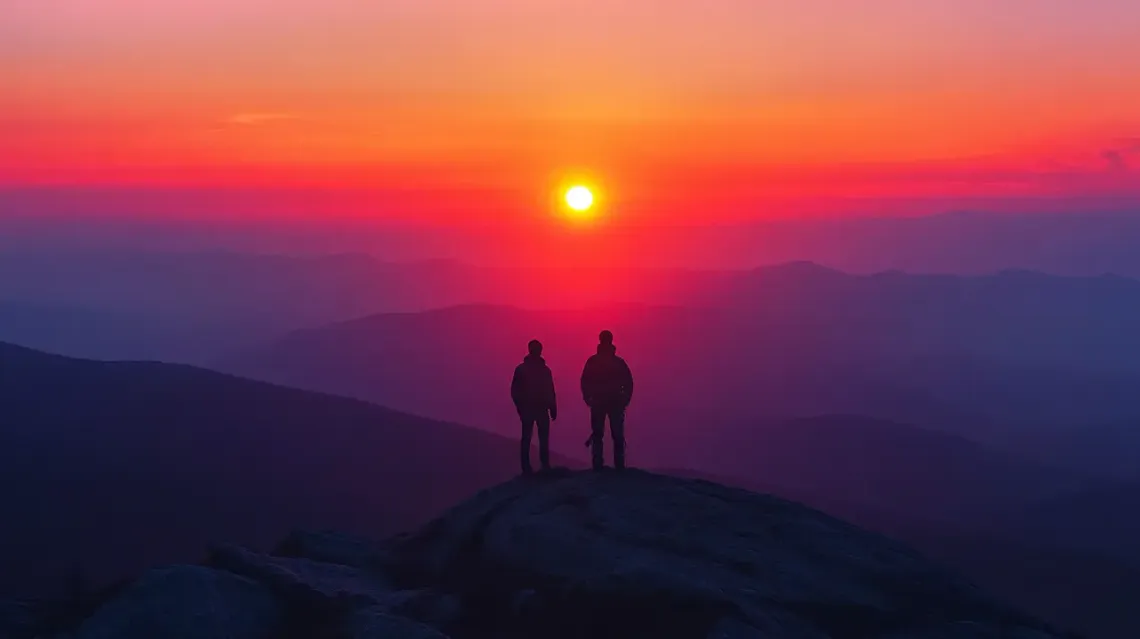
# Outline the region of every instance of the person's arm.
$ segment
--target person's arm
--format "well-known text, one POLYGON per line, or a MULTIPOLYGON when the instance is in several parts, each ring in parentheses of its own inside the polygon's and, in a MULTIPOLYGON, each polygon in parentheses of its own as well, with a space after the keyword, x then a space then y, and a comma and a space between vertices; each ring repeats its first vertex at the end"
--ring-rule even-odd
POLYGON ((557 404, 555 387, 552 372, 548 370, 547 373, 549 385, 548 386, 549 408, 549 413, 552 420, 557 420, 557 404))
POLYGON ((634 387, 632 372, 627 363, 623 360, 624 387, 626 388, 625 399, 626 406, 630 403, 632 399, 634 387))
POLYGON ((587 360, 581 376, 581 383, 580 383, 583 399, 588 405, 590 402, 590 390, 593 384, 592 378, 590 361, 587 360))
POLYGON ((521 406, 522 400, 521 394, 522 392, 522 373, 521 368, 517 367, 515 368, 511 384, 511 398, 517 409, 521 406))

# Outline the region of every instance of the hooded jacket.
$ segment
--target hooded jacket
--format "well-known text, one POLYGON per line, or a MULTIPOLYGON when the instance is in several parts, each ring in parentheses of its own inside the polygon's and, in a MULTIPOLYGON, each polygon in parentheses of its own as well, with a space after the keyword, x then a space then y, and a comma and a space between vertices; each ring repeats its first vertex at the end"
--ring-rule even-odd
POLYGON ((616 355, 616 347, 611 344, 598 344, 597 353, 588 359, 584 368, 581 379, 581 388, 584 400, 591 406, 628 406, 633 396, 633 380, 631 371, 624 359, 616 355))
POLYGON ((511 386, 511 397, 516 407, 520 413, 540 413, 548 411, 556 413, 556 397, 552 373, 541 356, 528 355, 521 364, 516 367, 511 386))

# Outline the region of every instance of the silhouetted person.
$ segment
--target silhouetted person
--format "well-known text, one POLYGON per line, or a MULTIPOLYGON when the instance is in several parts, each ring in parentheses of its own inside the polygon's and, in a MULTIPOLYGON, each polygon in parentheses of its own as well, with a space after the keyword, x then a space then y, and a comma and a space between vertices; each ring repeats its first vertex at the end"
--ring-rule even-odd
POLYGON ((607 330, 601 332, 596 354, 587 359, 581 378, 581 388, 583 397, 591 412, 591 434, 592 460, 594 469, 601 469, 604 465, 604 451, 603 447, 605 423, 608 416, 614 448, 614 467, 620 470, 625 467, 625 449, 624 426, 625 411, 631 400, 633 392, 633 379, 630 369, 624 360, 617 356, 612 333, 607 330))
POLYGON ((551 421, 556 420, 557 412, 555 389, 552 374, 541 355, 543 346, 537 339, 528 343, 528 354, 520 365, 516 367, 511 386, 511 396, 522 422, 522 432, 520 452, 522 471, 527 474, 532 472, 530 452, 533 431, 536 424, 538 428, 540 464, 543 470, 549 470, 549 434, 551 421))

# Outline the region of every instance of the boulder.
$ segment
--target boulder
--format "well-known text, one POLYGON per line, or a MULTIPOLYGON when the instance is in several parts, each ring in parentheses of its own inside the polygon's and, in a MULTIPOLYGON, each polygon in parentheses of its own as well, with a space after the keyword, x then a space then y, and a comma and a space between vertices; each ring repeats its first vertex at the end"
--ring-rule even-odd
POLYGON ((965 580, 949 574, 905 546, 796 503, 702 481, 635 472, 564 472, 512 481, 483 492, 391 546, 392 572, 401 583, 449 589, 475 601, 485 615, 522 626, 511 631, 550 637, 777 637, 793 638, 931 636, 946 629, 974 628, 977 632, 1040 633, 1043 638, 1057 636, 1044 625, 992 601, 965 580))
POLYGON ((346 615, 357 609, 369 608, 419 621, 440 628, 447 627, 460 615, 462 608, 459 598, 427 588, 411 590, 394 590, 390 582, 375 572, 352 567, 303 559, 262 555, 237 546, 219 545, 211 548, 210 561, 211 565, 257 581, 282 600, 293 610, 302 610, 311 618, 346 615))
POLYGON ((381 608, 368 608, 355 612, 348 621, 345 633, 346 639, 447 639, 446 635, 433 628, 409 619, 391 614, 381 608))
POLYGON ((211 565, 259 582, 266 588, 291 606, 302 606, 321 609, 352 609, 375 605, 390 598, 393 590, 391 584, 380 575, 349 566, 327 563, 306 559, 277 557, 259 554, 234 545, 218 545, 211 548, 209 561, 211 565))
POLYGON ((372 540, 342 533, 327 531, 317 532, 295 531, 279 543, 273 554, 280 556, 314 560, 321 562, 374 570, 383 565, 385 554, 383 546, 372 540))
POLYGON ((221 571, 199 566, 174 566, 153 570, 101 608, 80 626, 75 636, 79 639, 224 639, 266 639, 276 631, 282 619, 282 607, 265 588, 251 580, 221 571))
POLYGON ((439 629, 448 629, 465 613, 463 602, 457 596, 430 589, 412 590, 394 591, 386 598, 377 603, 376 608, 384 610, 390 613, 418 621, 439 629))

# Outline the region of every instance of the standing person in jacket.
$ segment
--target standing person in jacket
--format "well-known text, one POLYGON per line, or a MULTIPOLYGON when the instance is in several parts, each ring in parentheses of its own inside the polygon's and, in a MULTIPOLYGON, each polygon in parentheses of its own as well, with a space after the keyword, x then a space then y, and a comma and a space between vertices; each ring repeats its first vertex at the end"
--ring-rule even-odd
POLYGON ((549 435, 551 422, 557 418, 556 396, 552 373, 542 357, 543 346, 537 339, 528 343, 528 354, 522 363, 516 367, 511 384, 511 396, 521 419, 522 431, 520 454, 522 470, 525 475, 532 473, 530 449, 534 428, 537 423, 539 443, 539 457, 542 470, 549 470, 549 435))
POLYGON ((597 352, 587 360, 581 379, 581 388, 584 400, 591 410, 591 441, 593 469, 598 470, 604 468, 604 452, 603 448, 605 425, 608 416, 614 448, 614 467, 621 471, 625 466, 625 449, 624 426, 625 412, 632 398, 633 390, 633 380, 630 368, 622 358, 617 356, 612 333, 606 329, 600 333, 597 352))

